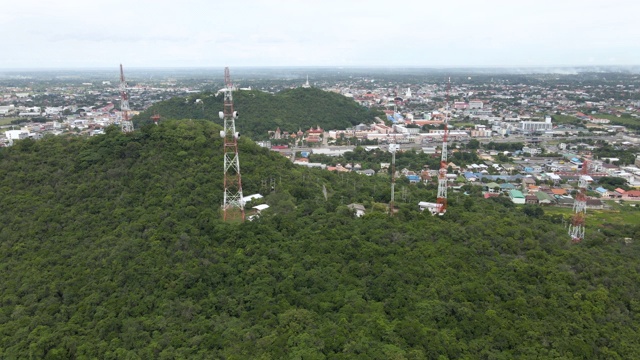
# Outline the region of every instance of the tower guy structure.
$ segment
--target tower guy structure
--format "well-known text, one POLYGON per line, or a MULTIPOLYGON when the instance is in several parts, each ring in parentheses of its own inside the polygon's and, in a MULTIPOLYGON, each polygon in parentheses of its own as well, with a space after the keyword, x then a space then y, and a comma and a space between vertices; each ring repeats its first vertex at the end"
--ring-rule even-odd
POLYGON ((389 207, 390 211, 390 215, 393 216, 394 212, 395 204, 394 206, 395 198, 395 172, 396 174, 395 165, 396 153, 399 149, 399 145, 394 142, 394 143, 389 144, 388 148, 392 155, 391 172, 391 194, 389 207))
POLYGON ((443 215, 447 209, 447 179, 448 157, 448 151, 447 147, 448 137, 448 122, 450 114, 449 103, 450 79, 449 77, 446 93, 446 97, 444 111, 444 128, 440 167, 438 174, 438 184, 437 201, 438 207, 437 209, 438 215, 443 215))
POLYGON ((224 184, 223 205, 224 220, 240 217, 244 222, 245 216, 240 167, 238 148, 238 143, 239 133, 236 132, 235 121, 238 116, 237 111, 234 111, 232 94, 233 88, 228 67, 226 67, 224 73, 225 88, 224 91, 224 104, 223 111, 218 114, 224 123, 224 130, 220 131, 220 135, 224 140, 224 184))
POLYGON ((121 126, 122 132, 128 133, 133 131, 133 124, 129 117, 129 111, 130 111, 128 94, 126 88, 126 83, 124 75, 123 68, 122 64, 120 64, 120 84, 121 106, 121 126))
POLYGON ((586 213, 586 204, 587 198, 586 193, 588 185, 588 163, 586 159, 582 165, 581 175, 579 178, 579 190, 574 202, 573 208, 574 212, 568 232, 571 237, 573 243, 579 243, 584 239, 585 231, 584 225, 586 213))

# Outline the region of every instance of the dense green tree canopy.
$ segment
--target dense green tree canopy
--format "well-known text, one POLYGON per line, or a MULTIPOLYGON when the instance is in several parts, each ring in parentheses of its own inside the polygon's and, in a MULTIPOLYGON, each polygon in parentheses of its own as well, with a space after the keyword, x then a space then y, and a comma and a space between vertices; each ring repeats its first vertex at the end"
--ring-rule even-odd
POLYGON ((603 176, 605 177, 601 177, 598 181, 598 185, 599 184, 609 190, 614 190, 617 188, 621 188, 625 190, 629 190, 631 188, 627 185, 627 181, 625 179, 617 177, 613 177, 603 176))
POLYGON ((398 211, 393 218, 384 213, 389 199, 387 179, 296 167, 282 157, 243 139, 240 146, 245 194, 260 192, 271 207, 255 222, 222 223, 219 211, 222 191, 222 145, 218 127, 206 121, 167 121, 126 135, 111 127, 105 135, 88 138, 48 137, 39 141, 24 140, 0 152, 0 358, 76 359, 250 359, 461 359, 640 359, 639 283, 640 249, 636 243, 626 245, 619 241, 622 237, 640 238, 639 224, 617 229, 589 230, 585 242, 571 246, 560 220, 530 207, 518 208, 509 202, 451 193, 449 211, 436 218, 418 211, 416 202, 434 200, 434 192, 421 185, 407 187, 407 203, 397 194, 398 211), (346 204, 363 203, 368 214, 355 219, 346 204))
MULTIPOLYGON (((237 129, 242 133, 257 139, 267 138, 269 131, 273 131, 279 127, 282 131, 295 132, 319 126, 324 129, 344 129, 360 123, 371 124, 376 116, 384 118, 382 113, 361 106, 351 99, 336 93, 323 91, 315 88, 296 88, 282 91, 276 94, 271 94, 256 90, 250 91, 233 91, 234 108, 241 114, 236 122, 237 129)), ((222 125, 218 112, 223 110, 223 94, 201 93, 186 98, 182 97, 177 97, 156 104, 132 119, 136 125, 152 123, 150 118, 154 114, 159 114, 162 119, 208 119, 222 125)))

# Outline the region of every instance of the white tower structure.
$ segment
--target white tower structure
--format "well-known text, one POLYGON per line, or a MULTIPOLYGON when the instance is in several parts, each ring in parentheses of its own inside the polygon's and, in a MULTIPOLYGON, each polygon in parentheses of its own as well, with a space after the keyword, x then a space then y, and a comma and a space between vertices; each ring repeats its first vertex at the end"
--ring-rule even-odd
POLYGON ((390 205, 389 203, 390 209, 390 214, 392 217, 394 212, 395 190, 395 161, 396 153, 399 148, 399 145, 394 143, 390 143, 388 148, 389 150, 392 154, 391 177, 391 192, 390 205))
POLYGON ((244 222, 245 216, 238 149, 238 142, 239 134, 236 130, 235 125, 235 120, 238 116, 238 112, 234 111, 232 93, 233 86, 230 77, 229 69, 227 66, 225 70, 224 111, 220 112, 220 117, 224 122, 224 130, 220 131, 220 135, 224 140, 224 173, 223 216, 224 220, 240 217, 244 222))
POLYGON ((443 141, 442 146, 440 168, 438 174, 438 190, 437 194, 438 214, 443 216, 447 209, 447 180, 448 158, 448 122, 450 114, 449 103, 450 77, 449 79, 447 87, 447 92, 445 104, 445 109, 443 141))
POLYGON ((121 105, 121 126, 122 132, 128 133, 133 131, 133 125, 129 118, 129 112, 130 110, 128 98, 128 94, 126 90, 126 83, 124 75, 123 68, 122 64, 120 64, 120 83, 121 105))

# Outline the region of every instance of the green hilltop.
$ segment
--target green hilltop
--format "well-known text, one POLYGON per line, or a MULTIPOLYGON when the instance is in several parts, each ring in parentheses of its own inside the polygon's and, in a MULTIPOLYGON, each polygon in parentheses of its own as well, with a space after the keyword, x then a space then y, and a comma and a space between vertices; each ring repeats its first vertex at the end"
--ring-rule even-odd
MULTIPOLYGON (((343 129, 362 123, 372 123, 376 116, 383 116, 382 112, 374 110, 361 106, 351 99, 339 94, 314 88, 298 88, 285 90, 274 94, 253 90, 233 91, 234 108, 241 114, 236 122, 238 131, 255 139, 262 139, 268 136, 268 131, 274 131, 278 127, 283 131, 293 132, 319 126, 324 129, 343 129)), ((135 126, 152 122, 151 117, 155 114, 160 115, 162 119, 208 119, 222 126, 218 113, 223 109, 223 94, 202 93, 186 97, 177 97, 157 103, 133 118, 135 126)))
POLYGON ((241 138, 239 145, 245 195, 260 192, 271 207, 253 222, 222 223, 222 143, 218 126, 208 121, 180 120, 145 126, 128 135, 111 126, 104 135, 92 137, 46 137, 40 141, 22 140, 0 153, 0 359, 532 359, 640 359, 640 245, 640 227, 637 223, 621 228, 588 229, 586 241, 572 246, 560 217, 512 205, 503 198, 491 199, 451 192, 449 210, 442 218, 418 212, 416 201, 434 201, 434 189, 398 181, 398 187, 406 186, 410 201, 397 200, 399 209, 393 218, 386 214, 389 184, 387 177, 340 174, 295 166, 284 158, 241 138), (357 219, 346 205, 355 202, 364 204, 367 214, 357 219), (637 240, 629 245, 621 241, 624 236, 637 240))

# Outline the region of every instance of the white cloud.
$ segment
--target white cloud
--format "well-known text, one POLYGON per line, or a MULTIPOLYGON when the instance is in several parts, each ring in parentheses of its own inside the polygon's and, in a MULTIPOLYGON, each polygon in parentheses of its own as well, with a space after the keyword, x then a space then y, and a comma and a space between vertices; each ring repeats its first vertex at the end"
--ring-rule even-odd
POLYGON ((312 65, 441 66, 496 66, 614 64, 640 64, 640 29, 635 18, 640 9, 640 3, 620 0, 536 0, 496 0, 489 2, 460 0, 455 3, 408 0, 403 2, 352 0, 305 1, 301 0, 248 0, 232 2, 189 0, 181 2, 162 0, 91 0, 63 0, 56 2, 23 0, 0 7, 8 10, 0 23, 0 33, 4 34, 4 50, 9 55, 0 57, 0 68, 49 67, 108 67, 121 62, 130 66, 158 67, 221 66, 225 65, 264 66, 312 65))

